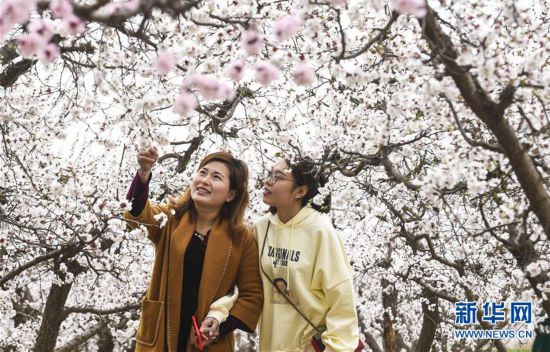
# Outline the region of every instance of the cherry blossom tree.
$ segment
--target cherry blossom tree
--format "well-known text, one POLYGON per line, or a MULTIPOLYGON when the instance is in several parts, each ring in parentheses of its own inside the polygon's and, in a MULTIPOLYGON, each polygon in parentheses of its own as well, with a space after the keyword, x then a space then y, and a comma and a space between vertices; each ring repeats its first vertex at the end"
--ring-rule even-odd
MULTIPOLYGON (((330 181, 315 201, 323 202, 330 194, 333 224, 340 230, 354 268, 361 334, 371 351, 435 351, 473 350, 491 346, 506 352, 506 340, 454 340, 454 303, 461 301, 534 301, 537 315, 550 315, 549 247, 550 229, 550 120, 547 115, 550 92, 548 3, 544 0, 452 1, 299 0, 271 2, 256 0, 215 1, 165 0, 143 1, 3 0, 0 5, 0 129, 2 136, 0 199, 0 347, 8 351, 133 350, 140 305, 154 256, 143 227, 129 232, 120 214, 130 206, 124 195, 136 169, 136 149, 154 143, 162 153, 154 172, 150 197, 161 203, 187 186, 199 159, 212 150, 228 149, 248 163, 253 177, 250 223, 267 211, 261 200, 261 175, 279 153, 290 159, 311 158, 330 181)), ((255 351, 254 336, 239 335, 238 350, 255 351)), ((493 329, 478 312, 478 329, 493 329)), ((497 328, 513 328, 502 322, 497 328)))

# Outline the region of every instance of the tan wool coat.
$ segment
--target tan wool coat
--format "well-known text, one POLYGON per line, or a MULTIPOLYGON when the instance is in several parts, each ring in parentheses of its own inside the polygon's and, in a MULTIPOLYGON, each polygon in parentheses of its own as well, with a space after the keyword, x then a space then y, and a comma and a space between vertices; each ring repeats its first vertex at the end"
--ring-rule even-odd
MULTIPOLYGON (((141 224, 148 224, 149 239, 155 244, 156 249, 153 269, 146 296, 141 305, 141 318, 136 337, 136 352, 167 352, 177 351, 177 347, 180 324, 182 286, 185 279, 183 275, 184 256, 195 227, 187 213, 178 221, 171 213, 171 208, 166 205, 153 205, 148 201, 140 216, 134 217, 127 211, 124 215, 133 229, 141 224), (162 212, 168 217, 167 223, 161 228, 153 217, 162 212)), ((205 255, 199 291, 199 299, 196 314, 199 325, 208 313, 210 304, 230 292, 236 284, 239 290, 239 298, 229 313, 242 321, 250 330, 255 330, 263 306, 263 295, 261 278, 259 272, 257 244, 250 230, 239 234, 230 233, 227 222, 218 221, 211 230, 205 255)), ((225 352, 234 350, 234 338, 232 332, 203 349, 208 352, 225 352)), ((186 351, 196 351, 188 344, 186 351)))

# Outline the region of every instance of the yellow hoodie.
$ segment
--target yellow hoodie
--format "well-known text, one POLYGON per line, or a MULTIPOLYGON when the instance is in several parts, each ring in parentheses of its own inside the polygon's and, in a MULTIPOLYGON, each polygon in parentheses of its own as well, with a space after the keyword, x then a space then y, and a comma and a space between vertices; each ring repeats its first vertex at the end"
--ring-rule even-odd
MULTIPOLYGON (((327 330, 322 334, 322 339, 328 350, 340 352, 354 351, 358 344, 359 336, 353 285, 350 265, 341 240, 332 225, 328 217, 306 205, 296 216, 286 223, 282 223, 276 215, 266 215, 255 223, 254 227, 260 253, 260 264, 265 272, 283 289, 298 307, 317 327, 326 326, 327 330), (271 222, 265 243, 265 247, 262 252, 268 222, 271 222)), ((260 320, 260 352, 300 352, 311 349, 311 338, 317 333, 300 314, 282 296, 262 273, 264 293, 264 304, 260 320)))

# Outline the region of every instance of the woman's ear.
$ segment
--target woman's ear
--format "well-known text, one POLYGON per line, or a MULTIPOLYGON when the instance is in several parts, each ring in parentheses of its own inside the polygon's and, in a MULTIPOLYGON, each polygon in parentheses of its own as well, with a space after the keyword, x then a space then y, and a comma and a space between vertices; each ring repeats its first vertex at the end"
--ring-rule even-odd
POLYGON ((308 192, 309 191, 308 186, 304 185, 302 186, 300 186, 296 187, 295 191, 295 199, 300 199, 304 197, 308 192))
POLYGON ((226 202, 230 202, 235 198, 236 194, 236 190, 231 190, 228 195, 226 199, 226 202))

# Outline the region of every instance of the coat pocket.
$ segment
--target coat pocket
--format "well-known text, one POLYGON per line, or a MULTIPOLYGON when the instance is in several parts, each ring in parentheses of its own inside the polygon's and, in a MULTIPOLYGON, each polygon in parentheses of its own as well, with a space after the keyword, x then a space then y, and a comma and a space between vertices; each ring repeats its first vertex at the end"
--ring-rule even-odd
POLYGON ((141 304, 141 317, 136 336, 136 341, 141 344, 148 346, 154 346, 157 340, 160 327, 162 320, 164 309, 164 302, 160 301, 143 300, 141 304))

